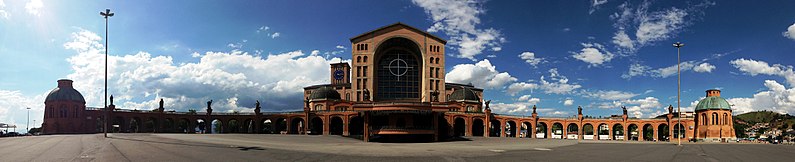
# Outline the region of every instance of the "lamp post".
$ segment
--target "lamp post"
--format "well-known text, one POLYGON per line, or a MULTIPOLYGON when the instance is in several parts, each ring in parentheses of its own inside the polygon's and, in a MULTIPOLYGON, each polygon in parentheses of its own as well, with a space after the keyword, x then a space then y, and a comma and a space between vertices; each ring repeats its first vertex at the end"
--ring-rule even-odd
POLYGON ((681 113, 680 100, 681 84, 681 80, 680 59, 680 48, 684 46, 684 44, 679 42, 677 42, 672 45, 677 48, 677 72, 678 76, 677 81, 677 113, 678 111, 677 118, 677 126, 674 126, 678 129, 677 134, 678 142, 678 146, 681 146, 681 139, 682 131, 680 127, 681 125, 681 113))
POLYGON ((26 128, 26 133, 29 133, 29 129, 30 131, 29 127, 30 117, 29 119, 30 113, 30 109, 29 107, 25 108, 27 109, 27 113, 26 128))
POLYGON ((105 81, 104 86, 105 90, 104 95, 105 101, 104 105, 105 105, 104 111, 105 111, 103 119, 103 129, 104 137, 108 138, 107 137, 107 131, 108 125, 107 118, 109 117, 108 113, 107 96, 107 79, 108 59, 108 18, 114 16, 114 13, 110 13, 110 9, 106 9, 105 12, 100 12, 100 15, 104 17, 105 21, 105 51, 105 81))

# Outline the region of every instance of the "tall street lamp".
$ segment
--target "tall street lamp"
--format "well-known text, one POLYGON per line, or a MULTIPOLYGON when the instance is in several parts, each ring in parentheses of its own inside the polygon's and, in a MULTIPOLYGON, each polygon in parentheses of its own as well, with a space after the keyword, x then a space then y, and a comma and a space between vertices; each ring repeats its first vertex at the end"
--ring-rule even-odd
POLYGON ((677 48, 677 72, 678 76, 677 81, 677 113, 678 111, 677 118, 677 126, 674 126, 678 129, 677 134, 678 142, 678 146, 681 146, 681 141, 682 131, 680 127, 681 125, 681 113, 680 100, 681 84, 681 80, 680 59, 680 48, 684 46, 684 44, 679 42, 677 42, 672 45, 677 48))
POLYGON ((105 104, 104 102, 105 107, 104 109, 105 113, 103 121, 104 125, 103 127, 104 137, 108 138, 107 137, 107 131, 108 125, 107 118, 109 117, 108 113, 107 96, 107 79, 108 55, 108 18, 114 16, 114 13, 110 13, 110 9, 106 9, 105 12, 100 12, 100 15, 104 17, 106 21, 105 22, 105 30, 106 28, 105 37, 105 86, 104 84, 105 92, 104 96, 105 100, 105 104))
POLYGON ((26 133, 29 133, 29 129, 30 131, 29 127, 30 117, 29 119, 30 113, 30 109, 29 107, 25 108, 27 109, 27 113, 26 128, 26 133))

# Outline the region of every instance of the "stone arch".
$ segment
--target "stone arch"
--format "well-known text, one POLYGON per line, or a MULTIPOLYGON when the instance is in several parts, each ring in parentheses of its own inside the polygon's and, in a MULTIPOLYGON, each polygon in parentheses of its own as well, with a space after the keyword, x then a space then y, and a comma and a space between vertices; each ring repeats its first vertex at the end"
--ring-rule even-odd
POLYGON ((628 138, 628 140, 633 140, 637 141, 640 135, 639 128, 637 124, 631 123, 633 124, 629 124, 627 128, 628 130, 626 131, 628 131, 627 135, 629 135, 628 138))
POLYGON ((646 124, 643 126, 642 133, 643 137, 643 141, 654 141, 655 139, 654 135, 655 129, 653 125, 651 124, 646 124))
POLYGON ((207 133, 208 131, 208 121, 202 118, 199 118, 195 120, 196 122, 194 129, 195 132, 202 133, 207 133))
POLYGON ((219 134, 224 132, 225 131, 223 121, 219 119, 215 118, 217 119, 212 120, 210 124, 210 132, 213 134, 219 134))
POLYGON ((684 138, 686 133, 686 129, 685 128, 681 123, 676 123, 673 129, 673 138, 684 138))
POLYGON ((248 118, 244 120, 242 124, 242 133, 255 133, 256 127, 256 126, 253 119, 249 118, 248 118))
POLYGON ((297 117, 295 117, 291 119, 289 126, 290 126, 289 130, 289 134, 304 134, 304 128, 305 122, 303 118, 297 117))
POLYGON ((259 131, 261 132, 259 133, 269 134, 280 133, 275 130, 274 121, 269 118, 263 118, 260 123, 262 125, 259 131))
POLYGON ((668 125, 663 123, 663 124, 658 125, 657 131, 658 133, 657 139, 660 141, 669 141, 669 133, 670 129, 668 125))
POLYGON ((626 137, 624 128, 622 124, 616 123, 618 124, 614 124, 612 128, 612 132, 609 133, 613 133, 612 139, 615 140, 622 140, 627 139, 626 137))
POLYGON ((113 119, 111 127, 111 132, 121 133, 122 132, 126 132, 127 125, 124 118, 120 116, 117 116, 113 119))
POLYGON ((542 139, 545 138, 549 138, 548 130, 548 125, 544 122, 538 122, 538 124, 536 126, 536 138, 542 139))
POLYGON ((508 120, 507 122, 506 120, 506 128, 503 129, 506 129, 506 136, 509 137, 516 137, 518 134, 517 128, 517 124, 516 122, 512 120, 508 120))
POLYGON ((562 124, 558 122, 554 122, 551 128, 552 133, 551 135, 553 139, 562 139, 565 130, 564 129, 563 124, 562 124))
POLYGON ((177 131, 178 132, 183 133, 187 133, 192 132, 192 130, 190 124, 190 120, 186 118, 182 118, 178 120, 176 125, 177 131))
POLYGON ((142 122, 143 126, 142 132, 151 133, 155 133, 157 128, 158 122, 154 117, 149 117, 144 119, 146 120, 142 122))
POLYGON ((485 124, 482 119, 478 118, 474 118, 472 124, 471 128, 472 130, 472 136, 484 136, 484 126, 485 124))
POLYGON ((458 137, 463 136, 465 135, 466 125, 466 121, 461 117, 455 117, 453 123, 454 131, 453 135, 458 137))
POLYGON ((729 117, 728 113, 723 113, 723 125, 728 125, 730 124, 729 117))
POLYGON ((142 126, 141 125, 142 122, 140 118, 136 117, 134 117, 130 120, 129 124, 130 123, 129 131, 127 132, 134 133, 138 133, 140 130, 142 126))
POLYGON ((342 117, 338 116, 332 116, 330 119, 329 130, 330 128, 330 134, 333 135, 343 135, 344 131, 343 129, 344 127, 344 123, 342 117))
POLYGON ((309 131, 307 134, 314 135, 322 135, 324 130, 324 122, 320 117, 316 116, 310 120, 309 131))
POLYGON ((418 67, 424 67, 425 63, 424 61, 425 55, 420 48, 420 42, 409 37, 398 35, 383 39, 377 46, 373 60, 373 65, 377 67, 387 66, 398 58, 403 61, 404 66, 415 66, 418 68, 407 68, 404 75, 402 75, 400 79, 388 73, 392 72, 384 68, 379 68, 373 71, 375 75, 373 77, 374 81, 372 87, 376 87, 372 91, 373 101, 384 100, 393 100, 416 99, 420 99, 422 94, 422 88, 421 83, 424 81, 422 76, 426 76, 426 71, 418 67), (380 89, 385 89, 394 88, 389 84, 405 84, 410 86, 398 90, 390 91, 380 91, 380 89))
POLYGON ((489 135, 491 137, 499 137, 501 136, 502 128, 500 120, 492 119, 490 123, 489 130, 490 130, 489 135))
POLYGON ((348 126, 349 134, 352 136, 360 136, 364 134, 363 127, 364 129, 364 122, 362 117, 358 116, 352 116, 354 117, 350 117, 348 126))
POLYGON ((587 123, 583 125, 582 131, 583 139, 590 140, 595 139, 594 137, 595 131, 594 127, 591 123, 587 123))
POLYGON ((612 133, 609 125, 605 123, 600 123, 597 129, 597 135, 598 135, 597 139, 600 140, 606 140, 615 139, 617 139, 610 135, 612 133))
POLYGON ((277 120, 273 122, 274 129, 274 133, 285 134, 290 133, 286 131, 289 129, 287 128, 288 124, 288 123, 287 119, 282 117, 279 117, 275 119, 277 120))
POLYGON ((163 127, 161 131, 162 132, 176 132, 175 129, 174 124, 174 120, 171 118, 165 118, 163 122, 163 127))
POLYGON ((521 123, 523 124, 522 125, 520 130, 523 138, 531 138, 532 134, 532 124, 530 122, 526 121, 525 121, 521 123))
POLYGON ((569 123, 566 129, 567 139, 579 139, 579 133, 580 131, 578 125, 575 123, 569 123))
POLYGON ((241 124, 238 120, 233 118, 227 121, 226 131, 224 132, 228 133, 240 133, 241 124))

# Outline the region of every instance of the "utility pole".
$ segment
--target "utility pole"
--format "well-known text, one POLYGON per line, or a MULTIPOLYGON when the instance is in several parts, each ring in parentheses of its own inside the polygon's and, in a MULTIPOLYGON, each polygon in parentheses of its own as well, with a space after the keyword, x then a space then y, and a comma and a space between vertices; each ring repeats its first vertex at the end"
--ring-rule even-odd
POLYGON ((672 45, 677 48, 677 71, 678 75, 677 84, 677 112, 678 110, 677 118, 677 122, 678 122, 677 126, 674 126, 678 129, 677 134, 678 142, 678 146, 681 146, 681 143, 682 129, 680 128, 681 124, 681 110, 680 101, 681 83, 680 56, 680 48, 684 46, 684 44, 679 42, 677 42, 672 45))
POLYGON ((107 84, 108 55, 108 18, 114 16, 114 13, 110 13, 110 9, 106 9, 105 12, 100 12, 100 15, 104 17, 105 21, 105 73, 105 81, 104 86, 105 90, 104 95, 105 101, 104 106, 105 104, 104 111, 105 111, 103 119, 104 126, 103 127, 104 137, 107 138, 108 119, 109 117, 108 113, 107 94, 107 84))
POLYGON ((30 114, 30 109, 29 107, 25 108, 27 109, 27 113, 26 128, 26 133, 29 133, 30 117, 29 118, 30 114))

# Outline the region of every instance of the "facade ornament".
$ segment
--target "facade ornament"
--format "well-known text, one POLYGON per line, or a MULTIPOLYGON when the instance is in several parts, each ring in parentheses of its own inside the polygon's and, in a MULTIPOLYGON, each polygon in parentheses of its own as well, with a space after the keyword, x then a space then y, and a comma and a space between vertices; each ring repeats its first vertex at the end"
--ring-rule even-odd
POLYGON ((625 115, 627 115, 627 110, 625 106, 622 106, 624 116, 625 115))
POLYGON ((536 114, 536 105, 533 105, 533 109, 532 107, 533 111, 533 112, 531 113, 536 114))
POLYGON ((111 95, 110 98, 110 105, 114 105, 113 102, 113 95, 111 95))
POLYGON ((583 110, 581 106, 578 106, 578 114, 581 115, 582 115, 582 110, 583 110))
POLYGON ((364 89, 364 93, 363 95, 364 101, 370 101, 370 91, 368 89, 364 89))
POLYGON ((255 112, 256 114, 260 114, 261 110, 260 103, 257 99, 256 101, 255 106, 255 112))

